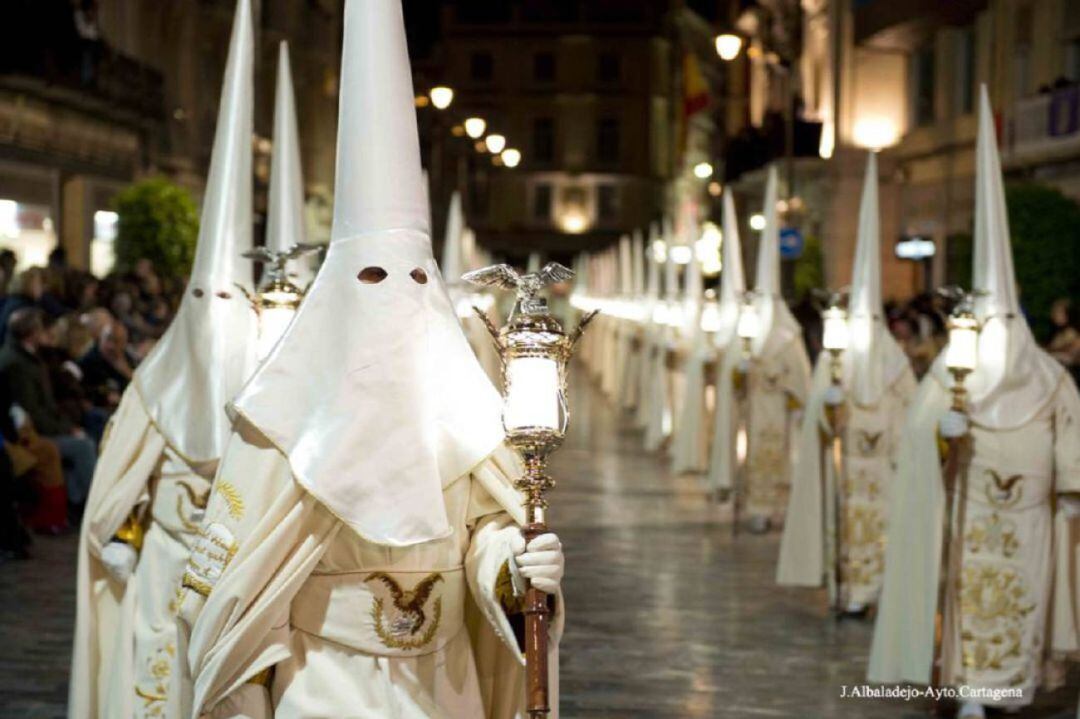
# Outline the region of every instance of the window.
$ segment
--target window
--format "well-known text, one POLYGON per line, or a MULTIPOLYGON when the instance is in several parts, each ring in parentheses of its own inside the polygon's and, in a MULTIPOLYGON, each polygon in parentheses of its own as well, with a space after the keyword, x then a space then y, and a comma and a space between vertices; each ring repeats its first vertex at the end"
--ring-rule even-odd
POLYGON ((976 45, 974 28, 968 27, 959 30, 957 35, 956 50, 955 96, 956 100, 956 110, 958 114, 971 114, 974 110, 975 68, 975 57, 976 45))
POLYGON ((601 84, 617 84, 621 79, 621 59, 618 54, 611 52, 606 52, 599 55, 597 63, 597 81, 601 84))
POLYGON ((599 121, 597 127, 597 160, 602 163, 618 163, 620 148, 619 125, 617 119, 606 118, 599 121))
POLYGON ((617 187, 612 184, 601 184, 597 186, 597 216, 600 221, 612 221, 617 219, 619 212, 617 187))
POLYGON ((934 47, 932 43, 917 50, 911 57, 911 114, 912 124, 917 127, 931 125, 935 119, 935 108, 934 104, 935 88, 935 68, 934 47))
POLYGON ((492 80, 493 76, 493 59, 491 53, 486 51, 473 52, 470 58, 470 76, 472 80, 479 82, 488 82, 492 80))
POLYGON ((545 83, 551 83, 555 81, 556 77, 556 60, 554 54, 550 52, 543 52, 533 55, 533 77, 536 82, 545 83))
POLYGON ((555 127, 553 118, 538 118, 534 120, 531 160, 540 163, 549 163, 555 160, 555 127))
POLYGON ((533 218, 539 220, 550 220, 552 212, 552 186, 547 183, 539 183, 534 186, 533 195, 533 218))

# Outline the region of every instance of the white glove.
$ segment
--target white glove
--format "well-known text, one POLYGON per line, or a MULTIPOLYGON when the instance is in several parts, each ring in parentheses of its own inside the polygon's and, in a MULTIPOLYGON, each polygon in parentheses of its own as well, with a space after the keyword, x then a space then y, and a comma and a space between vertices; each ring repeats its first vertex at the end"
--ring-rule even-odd
POLYGON ((823 399, 825 405, 833 407, 839 406, 843 404, 845 400, 843 389, 838 385, 834 384, 830 384, 827 388, 824 394, 823 399))
POLYGON ((516 535, 512 541, 512 551, 511 572, 517 571, 522 576, 531 581, 532 586, 548 594, 555 594, 559 589, 564 570, 565 561, 560 541, 554 533, 546 533, 533 539, 527 546, 523 537, 516 535))
POLYGON ((958 438, 967 434, 969 429, 969 421, 966 415, 960 412, 954 410, 950 410, 939 420, 939 431, 942 437, 946 439, 958 438))
POLYGON ((1080 497, 1072 496, 1059 495, 1058 502, 1060 510, 1066 518, 1071 519, 1080 517, 1080 497))
POLYGON ((746 376, 749 372, 750 366, 750 362, 747 357, 743 356, 739 360, 737 364, 737 371, 746 376))
POLYGON ((105 545, 101 553, 101 560, 109 574, 117 581, 123 584, 127 582, 135 567, 138 556, 136 550, 129 544, 117 541, 112 541, 105 545))

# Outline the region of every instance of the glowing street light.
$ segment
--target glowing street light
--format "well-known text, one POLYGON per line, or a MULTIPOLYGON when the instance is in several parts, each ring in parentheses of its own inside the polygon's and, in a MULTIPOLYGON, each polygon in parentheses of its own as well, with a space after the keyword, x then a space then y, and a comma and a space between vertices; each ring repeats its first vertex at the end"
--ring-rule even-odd
POLYGON ((741 37, 732 33, 722 33, 716 37, 715 42, 716 50, 721 59, 725 61, 732 61, 737 57, 741 49, 743 41, 741 37))
POLYGON ((487 124, 485 120, 479 117, 469 117, 464 122, 465 133, 472 139, 476 140, 482 137, 487 127, 487 124))
POLYGON ((700 179, 706 179, 712 176, 713 172, 713 166, 707 162, 701 162, 695 165, 693 170, 696 177, 700 179))
POLYGON ((493 154, 499 154, 506 148, 506 137, 500 134, 489 134, 485 141, 486 147, 489 152, 493 154))
POLYGON ((450 106, 454 98, 454 92, 451 88, 444 86, 436 86, 431 89, 429 93, 432 103, 438 110, 444 110, 450 106))
POLYGON ((514 148, 507 148, 500 154, 504 165, 509 168, 514 168, 521 162, 521 152, 514 148))
POLYGON ((756 213, 751 216, 749 220, 750 228, 756 231, 760 231, 764 230, 766 223, 764 215, 760 213, 756 213))

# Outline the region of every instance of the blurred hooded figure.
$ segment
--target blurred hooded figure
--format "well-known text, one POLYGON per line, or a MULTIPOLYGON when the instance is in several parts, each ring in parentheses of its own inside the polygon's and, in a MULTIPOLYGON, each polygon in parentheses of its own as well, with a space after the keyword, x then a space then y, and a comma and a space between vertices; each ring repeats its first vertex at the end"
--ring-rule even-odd
POLYGON ((513 627, 523 609, 514 578, 518 573, 552 595, 558 609, 551 641, 554 654, 561 629, 562 548, 551 533, 524 544, 522 499, 512 485, 519 472, 514 455, 502 447, 501 401, 467 343, 432 255, 426 195, 423 191, 413 94, 400 0, 348 0, 345 18, 333 231, 327 258, 291 325, 232 405, 234 424, 197 543, 183 577, 179 616, 194 688, 189 715, 219 717, 523 717, 523 658, 513 627))
POLYGON ((801 330, 781 295, 776 168, 770 167, 766 186, 764 214, 766 223, 759 242, 755 286, 751 304, 742 306, 740 313, 751 312, 756 316, 757 333, 750 342, 749 356, 745 356, 737 332, 723 355, 717 382, 717 408, 709 470, 710 485, 723 492, 735 490, 734 500, 744 508, 753 531, 766 531, 772 523, 780 521, 787 504, 792 452, 799 419, 810 384, 810 368, 801 330), (742 477, 736 487, 736 476, 739 471, 736 448, 741 425, 746 436, 746 457, 742 477), (736 396, 735 377, 744 383, 745 399, 739 401, 736 396))
POLYGON ((88 501, 80 539, 77 616, 69 706, 70 717, 180 717, 180 697, 171 689, 177 654, 175 623, 176 595, 210 490, 211 480, 230 431, 225 407, 255 367, 257 316, 244 294, 252 289, 252 266, 240 256, 252 246, 251 154, 253 82, 252 74, 253 40, 249 0, 239 0, 236 8, 196 255, 188 288, 174 321, 153 352, 138 367, 107 429, 88 501))
POLYGON ((961 716, 982 717, 984 706, 1021 708, 1030 705, 1043 682, 1059 673, 1043 671, 1046 661, 1080 649, 1080 594, 1077 589, 1080 525, 1080 394, 1064 369, 1037 346, 1019 306, 993 118, 985 86, 981 93, 977 148, 974 270, 975 314, 981 324, 975 369, 966 379, 968 415, 950 410, 952 381, 942 352, 918 388, 903 432, 891 499, 884 582, 869 664, 871 681, 929 683, 933 654, 945 502, 940 437, 971 434, 972 453, 957 477, 955 512, 950 520, 956 528, 963 516, 963 534, 953 530, 955 557, 943 609, 942 684, 987 692, 961 709, 961 716))
POLYGON ((778 574, 779 584, 829 587, 832 604, 850 613, 858 613, 877 600, 883 571, 888 499, 898 455, 900 434, 907 408, 917 386, 908 358, 885 326, 881 296, 880 242, 876 157, 869 154, 862 199, 848 313, 849 345, 840 357, 842 364, 840 386, 832 386, 830 354, 820 353, 799 438, 799 461, 792 471, 792 488, 782 540, 778 574), (843 452, 839 464, 832 455, 828 407, 836 408, 843 452), (839 511, 840 546, 836 548, 836 507, 839 511), (837 550, 840 558, 839 587, 834 566, 837 550))

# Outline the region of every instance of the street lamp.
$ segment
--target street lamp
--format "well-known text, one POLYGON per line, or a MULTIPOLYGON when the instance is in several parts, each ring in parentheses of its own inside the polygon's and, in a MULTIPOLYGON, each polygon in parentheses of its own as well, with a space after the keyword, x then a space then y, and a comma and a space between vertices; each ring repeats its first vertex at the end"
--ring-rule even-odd
POLYGON ((450 106, 454 98, 454 92, 451 88, 444 86, 436 86, 430 89, 429 95, 432 103, 438 110, 444 110, 450 106))
POLYGON ((513 168, 517 167, 521 160, 521 152, 514 148, 508 148, 502 151, 501 156, 504 165, 508 168, 513 168))
POLYGON ((469 117, 464 122, 465 133, 472 139, 476 140, 482 137, 487 127, 487 124, 485 120, 479 117, 469 117))
POLYGON ((717 36, 715 40, 716 51, 722 60, 727 61, 733 61, 738 55, 741 49, 743 42, 742 38, 738 35, 729 32, 725 32, 717 36))
POLYGON ((702 161, 695 165, 693 169, 694 175, 699 179, 706 179, 712 176, 714 169, 710 163, 702 161))
MULTIPOLYGON (((546 299, 537 295, 546 285, 570 279, 575 273, 557 263, 550 263, 538 272, 520 276, 508 265, 498 265, 466 273, 462 279, 479 286, 516 287, 517 298, 505 326, 497 330, 483 311, 475 310, 491 335, 502 362, 503 396, 504 401, 502 419, 507 441, 521 456, 524 462, 524 475, 514 483, 523 495, 526 521, 522 531, 527 543, 547 531, 545 512, 548 505, 545 495, 555 484, 547 472, 548 456, 563 443, 569 419, 566 388, 567 365, 577 341, 597 311, 586 314, 573 332, 566 334, 557 320, 550 314, 546 299)), ((537 588, 529 586, 525 599, 526 705, 530 719, 542 718, 550 712, 547 662, 548 634, 550 611, 546 596, 537 588)))
POLYGON ((496 133, 488 135, 485 141, 485 144, 488 151, 493 154, 500 154, 506 146, 506 137, 496 133))
POLYGON ((756 231, 763 231, 766 225, 766 220, 763 214, 759 213, 754 213, 749 220, 749 226, 756 231))

